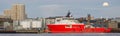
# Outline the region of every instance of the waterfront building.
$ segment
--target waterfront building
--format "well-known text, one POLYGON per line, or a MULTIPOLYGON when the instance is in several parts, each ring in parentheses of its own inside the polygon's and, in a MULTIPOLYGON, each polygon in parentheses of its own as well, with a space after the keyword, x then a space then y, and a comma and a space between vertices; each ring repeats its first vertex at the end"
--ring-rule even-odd
POLYGON ((10 18, 11 18, 11 10, 9 9, 5 9, 4 12, 4 16, 10 18))
POLYGON ((111 20, 115 22, 114 23, 113 22, 111 26, 116 28, 120 28, 120 17, 117 17, 111 20))
POLYGON ((0 18, 9 18, 4 15, 0 15, 0 18))
POLYGON ((44 25, 43 27, 44 23, 43 25, 43 19, 42 18, 38 19, 37 20, 33 18, 31 18, 27 19, 18 21, 14 21, 13 24, 14 30, 38 30, 43 29, 44 25))
POLYGON ((25 9, 25 5, 23 4, 14 4, 12 7, 11 15, 11 19, 16 20, 22 20, 26 19, 27 15, 26 17, 25 9))

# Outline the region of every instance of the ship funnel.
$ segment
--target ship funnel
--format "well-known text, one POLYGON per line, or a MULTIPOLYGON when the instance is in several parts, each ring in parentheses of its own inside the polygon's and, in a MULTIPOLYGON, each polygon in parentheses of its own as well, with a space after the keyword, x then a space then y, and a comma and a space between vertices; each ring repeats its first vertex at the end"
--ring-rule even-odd
POLYGON ((88 14, 87 19, 87 24, 90 24, 91 16, 92 15, 88 14))
POLYGON ((68 10, 68 12, 66 16, 67 17, 72 17, 70 10, 68 10))

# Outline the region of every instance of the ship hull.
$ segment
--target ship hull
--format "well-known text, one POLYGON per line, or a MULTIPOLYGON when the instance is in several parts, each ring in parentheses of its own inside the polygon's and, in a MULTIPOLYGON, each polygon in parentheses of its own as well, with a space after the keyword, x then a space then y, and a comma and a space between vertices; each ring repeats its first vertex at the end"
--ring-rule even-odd
POLYGON ((48 30, 50 30, 47 32, 56 33, 106 33, 110 32, 111 29, 101 28, 87 28, 83 27, 86 25, 76 24, 71 24, 73 25, 64 24, 60 25, 48 24, 50 25, 46 25, 48 26, 48 30))

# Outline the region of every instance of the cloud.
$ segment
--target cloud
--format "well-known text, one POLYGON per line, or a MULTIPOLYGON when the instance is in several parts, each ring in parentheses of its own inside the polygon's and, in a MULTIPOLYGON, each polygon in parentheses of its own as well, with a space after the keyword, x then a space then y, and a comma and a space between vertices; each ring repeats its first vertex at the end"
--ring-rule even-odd
POLYGON ((120 7, 112 7, 106 8, 108 7, 98 10, 100 11, 102 16, 105 17, 120 17, 119 14, 120 16, 119 12, 120 14, 120 9, 119 11, 120 7))
POLYGON ((42 5, 44 6, 40 6, 40 9, 45 12, 54 12, 59 10, 63 8, 63 6, 61 5, 42 5))
POLYGON ((61 10, 62 12, 65 8, 65 6, 63 5, 51 4, 53 5, 43 5, 39 7, 40 11, 40 12, 42 15, 43 16, 49 16, 47 17, 51 16, 54 16, 60 13, 61 13, 61 10))
POLYGON ((0 3, 5 4, 11 4, 20 3, 24 3, 22 4, 27 3, 37 3, 42 0, 0 0, 0 3))

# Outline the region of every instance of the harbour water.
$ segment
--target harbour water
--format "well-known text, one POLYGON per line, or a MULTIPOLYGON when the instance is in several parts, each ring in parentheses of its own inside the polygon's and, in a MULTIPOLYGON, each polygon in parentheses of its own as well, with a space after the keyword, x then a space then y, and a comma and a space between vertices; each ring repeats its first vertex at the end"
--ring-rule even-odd
POLYGON ((42 33, 40 34, 0 34, 0 36, 120 36, 120 33, 42 33))

